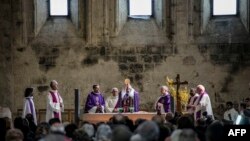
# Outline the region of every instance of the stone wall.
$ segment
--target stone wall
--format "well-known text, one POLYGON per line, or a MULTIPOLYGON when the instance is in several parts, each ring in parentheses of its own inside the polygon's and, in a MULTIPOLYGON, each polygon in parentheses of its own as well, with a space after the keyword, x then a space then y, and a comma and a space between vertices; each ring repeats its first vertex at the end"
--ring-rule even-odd
POLYGON ((79 29, 79 20, 80 22, 79 17, 79 12, 80 12, 78 8, 79 8, 80 2, 79 4, 79 0, 71 0, 70 3, 70 16, 72 21, 77 29, 79 29))
POLYGON ((239 4, 240 17, 241 17, 242 22, 247 29, 249 31, 250 31, 249 22, 248 23, 249 19, 249 16, 250 12, 248 7, 249 3, 249 1, 247 0, 241 0, 239 4))
MULTIPOLYGON (((48 1, 42 0, 34 0, 34 15, 35 25, 34 23, 35 27, 35 35, 37 35, 42 27, 46 21, 49 15, 47 14, 49 14, 48 11, 48 1)), ((30 18, 32 18, 31 16, 30 18)))
POLYGON ((128 4, 126 0, 118 0, 117 3, 117 7, 118 5, 117 10, 118 10, 117 13, 116 18, 118 19, 117 24, 117 32, 119 33, 121 31, 127 20, 128 8, 128 4))
POLYGON ((7 0, 4 1, 2 1, 0 7, 1 10, 0 15, 0 21, 1 19, 0 28, 1 32, 0 33, 0 58, 1 62, 0 67, 0 88, 2 92, 1 93, 1 99, 0 104, 4 106, 8 106, 12 108, 15 108, 10 106, 12 106, 13 92, 13 78, 12 59, 12 43, 11 43, 13 39, 11 35, 12 33, 12 28, 13 24, 12 17, 11 13, 12 13, 11 5, 11 1, 7 0))
POLYGON ((249 34, 244 25, 241 21, 240 17, 221 19, 211 19, 207 18, 210 9, 206 9, 200 2, 195 0, 184 1, 180 0, 173 0, 169 3, 164 4, 163 9, 170 6, 169 14, 165 15, 160 13, 169 25, 161 28, 157 17, 149 20, 129 19, 128 21, 126 16, 127 10, 123 0, 121 0, 117 3, 113 1, 103 0, 92 0, 81 4, 86 6, 84 10, 80 8, 78 10, 87 12, 79 17, 79 28, 76 25, 76 18, 71 19, 62 17, 54 17, 44 20, 39 21, 35 19, 41 27, 40 30, 30 28, 27 33, 39 31, 32 41, 24 42, 27 37, 21 32, 25 25, 20 22, 24 17, 17 14, 23 12, 18 2, 14 4, 8 1, 1 2, 1 16, 2 22, 0 26, 4 32, 0 33, 1 47, 1 58, 2 62, 0 66, 1 77, 0 94, 3 98, 2 105, 6 105, 11 107, 13 111, 22 107, 22 101, 24 89, 31 86, 35 88, 35 94, 34 98, 37 109, 44 109, 46 105, 46 95, 49 89, 49 84, 51 80, 56 79, 59 83, 60 92, 64 100, 66 108, 74 108, 74 89, 80 89, 81 95, 81 106, 83 107, 87 93, 91 91, 92 85, 97 83, 101 85, 101 91, 105 93, 105 97, 109 96, 112 87, 117 87, 121 89, 125 78, 130 78, 134 88, 140 92, 140 104, 141 110, 153 111, 152 106, 154 102, 159 95, 159 87, 166 84, 166 76, 173 79, 179 74, 182 81, 187 80, 189 83, 188 88, 194 87, 198 84, 203 84, 210 95, 212 102, 214 108, 228 100, 238 102, 249 95, 250 53, 249 44, 250 46, 249 34), (206 19, 206 25, 200 23, 206 19), (79 35, 79 30, 83 33, 84 36, 79 35), (204 8, 206 13, 204 18, 204 8))

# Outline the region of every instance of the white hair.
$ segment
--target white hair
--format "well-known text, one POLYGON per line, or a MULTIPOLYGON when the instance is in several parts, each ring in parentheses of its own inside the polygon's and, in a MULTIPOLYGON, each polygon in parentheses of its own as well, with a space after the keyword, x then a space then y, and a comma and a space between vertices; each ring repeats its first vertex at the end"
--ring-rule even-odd
POLYGON ((109 125, 105 124, 100 124, 102 125, 98 126, 96 133, 96 141, 107 141, 111 140, 112 135, 112 131, 109 125))
POLYGON ((197 88, 199 88, 203 94, 205 91, 205 87, 203 85, 199 84, 198 86, 197 84, 197 88))
POLYGON ((56 132, 57 132, 65 134, 65 126, 64 128, 63 124, 58 124, 60 125, 54 125, 50 127, 50 132, 53 132, 51 133, 56 132))
POLYGON ((88 136, 92 138, 94 136, 95 132, 94 126, 91 124, 87 123, 83 125, 82 128, 88 135, 88 136))
POLYGON ((170 139, 171 137, 171 141, 179 141, 180 135, 182 132, 182 130, 181 129, 177 129, 171 134, 170 139))
MULTIPOLYGON (((136 133, 140 135, 143 140, 150 141, 157 141, 160 135, 160 131, 158 125, 157 126, 156 122, 152 121, 146 121, 144 122, 138 126, 134 133, 136 133)), ((139 136, 137 138, 133 137, 136 138, 133 140, 137 139, 136 141, 140 139, 139 136)))
POLYGON ((113 89, 112 87, 112 92, 117 91, 118 93, 118 88, 114 87, 113 89))
POLYGON ((161 85, 161 89, 163 89, 167 91, 169 91, 169 88, 167 86, 163 85, 162 87, 161 85))

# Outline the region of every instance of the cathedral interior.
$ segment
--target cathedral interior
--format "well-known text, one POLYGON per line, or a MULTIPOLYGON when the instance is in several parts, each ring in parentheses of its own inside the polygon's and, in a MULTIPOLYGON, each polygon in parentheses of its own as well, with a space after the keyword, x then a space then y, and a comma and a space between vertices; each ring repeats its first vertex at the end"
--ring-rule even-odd
POLYGON ((153 105, 160 92, 159 87, 167 84, 167 78, 175 80, 176 75, 180 74, 180 81, 188 81, 187 85, 182 85, 179 89, 190 89, 200 84, 204 85, 210 97, 215 114, 220 112, 220 106, 227 101, 231 101, 236 104, 250 95, 250 0, 236 0, 235 12, 221 15, 214 12, 216 0, 150 0, 151 6, 151 15, 143 16, 132 16, 130 10, 130 0, 66 0, 67 15, 51 15, 51 0, 1 0, 0 5, 0 53, 0 94, 1 98, 0 105, 6 107, 10 107, 13 114, 17 114, 18 109, 22 109, 24 90, 28 87, 34 87, 34 101, 37 109, 46 109, 46 98, 51 80, 57 80, 59 84, 59 91, 64 100, 64 106, 68 109, 74 109, 74 89, 80 89, 80 104, 82 109, 88 93, 92 90, 92 84, 99 84, 104 97, 110 96, 112 87, 123 88, 125 78, 129 78, 133 87, 140 93, 140 111, 154 111, 153 105))

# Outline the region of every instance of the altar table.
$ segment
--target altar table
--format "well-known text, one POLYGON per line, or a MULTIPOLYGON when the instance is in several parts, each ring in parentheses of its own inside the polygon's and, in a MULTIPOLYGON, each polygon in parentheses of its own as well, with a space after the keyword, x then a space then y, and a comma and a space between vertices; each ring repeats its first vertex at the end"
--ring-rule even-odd
MULTIPOLYGON (((81 115, 81 121, 88 121, 88 122, 96 124, 96 123, 101 122, 105 122, 109 121, 109 119, 114 115, 119 113, 85 113, 81 115)), ((155 112, 151 113, 144 113, 137 112, 133 113, 121 113, 122 115, 127 116, 129 116, 127 117, 135 122, 135 120, 139 118, 142 119, 151 120, 153 116, 154 116, 158 113, 155 112)), ((163 114, 162 116, 164 116, 163 114)))

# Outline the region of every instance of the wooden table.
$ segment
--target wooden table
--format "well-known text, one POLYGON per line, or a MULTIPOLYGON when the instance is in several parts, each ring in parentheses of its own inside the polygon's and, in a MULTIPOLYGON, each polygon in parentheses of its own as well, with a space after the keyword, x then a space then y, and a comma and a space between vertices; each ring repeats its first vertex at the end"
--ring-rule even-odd
MULTIPOLYGON (((86 113, 81 115, 81 121, 87 121, 91 123, 94 123, 95 124, 99 122, 105 122, 109 121, 109 119, 114 115, 118 113, 86 113)), ((147 113, 143 112, 143 113, 138 112, 136 113, 123 113, 121 114, 130 117, 128 118, 134 121, 139 118, 149 120, 151 120, 153 116, 157 115, 156 114, 155 112, 153 113, 147 113)))

